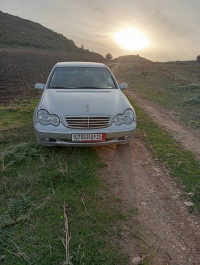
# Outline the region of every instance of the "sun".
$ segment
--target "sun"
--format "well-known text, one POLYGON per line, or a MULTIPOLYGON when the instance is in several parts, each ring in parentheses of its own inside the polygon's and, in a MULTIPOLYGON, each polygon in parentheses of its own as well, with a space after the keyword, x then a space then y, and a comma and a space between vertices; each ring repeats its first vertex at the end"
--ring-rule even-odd
POLYGON ((148 39, 143 33, 136 29, 132 28, 126 28, 122 30, 114 35, 114 37, 116 41, 123 49, 128 50, 141 50, 145 48, 149 45, 149 41, 148 39))

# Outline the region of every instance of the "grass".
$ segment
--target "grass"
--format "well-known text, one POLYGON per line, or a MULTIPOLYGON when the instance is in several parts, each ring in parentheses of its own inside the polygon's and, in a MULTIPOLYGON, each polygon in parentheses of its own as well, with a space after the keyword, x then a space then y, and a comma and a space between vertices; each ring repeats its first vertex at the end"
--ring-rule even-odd
POLYGON ((101 61, 99 62, 105 61, 102 55, 90 51, 86 49, 77 47, 73 40, 67 38, 61 34, 55 32, 37 23, 27 20, 23 19, 19 17, 7 14, 0 11, 0 37, 1 35, 0 44, 0 48, 12 48, 41 49, 46 50, 66 53, 66 56, 68 56, 68 60, 78 60, 101 61))
POLYGON ((176 181, 180 183, 183 187, 185 192, 184 196, 192 201, 195 205, 190 208, 191 211, 200 213, 200 162, 196 161, 194 155, 189 151, 183 148, 180 143, 175 140, 165 129, 160 126, 149 117, 139 106, 135 105, 131 99, 129 100, 134 106, 136 110, 138 121, 138 125, 139 129, 142 133, 142 137, 153 154, 155 158, 160 160, 168 167, 170 175, 175 177, 176 181))
MULTIPOLYGON (((109 265, 128 264, 129 258, 122 248, 120 242, 123 238, 124 229, 128 231, 142 253, 147 256, 141 264, 151 264, 154 250, 149 249, 148 243, 141 228, 136 221, 130 224, 130 220, 137 216, 137 209, 131 210, 122 209, 123 205, 122 201, 110 194, 109 185, 98 176, 98 170, 103 167, 93 148, 66 148, 62 147, 48 148, 38 146, 33 135, 32 120, 33 109, 36 103, 36 99, 25 101, 20 105, 5 106, 0 108, 1 114, 1 125, 2 131, 1 135, 0 160, 1 173, 0 182, 0 261, 4 264, 38 264, 42 265, 55 264, 65 264, 65 249, 63 243, 65 236, 63 205, 67 204, 69 208, 68 214, 70 237, 70 254, 72 264, 104 264, 109 265)), ((156 158, 160 159, 169 169, 172 176, 183 185, 186 197, 194 202, 194 206, 189 209, 194 212, 200 211, 200 166, 191 153, 187 151, 162 128, 152 121, 140 107, 134 106, 137 113, 139 130, 148 147, 156 158)))
POLYGON ((1 169, 0 184, 0 263, 7 264, 46 264, 65 264, 65 249, 63 243, 65 236, 63 208, 64 203, 69 206, 68 214, 70 237, 70 254, 72 264, 114 264, 128 264, 129 257, 123 251, 120 245, 122 234, 123 226, 129 216, 122 212, 120 200, 113 197, 110 193, 108 184, 102 181, 97 175, 98 170, 103 166, 100 162, 94 150, 90 148, 66 148, 62 147, 48 148, 38 146, 33 135, 32 120, 33 109, 36 104, 36 100, 30 100, 17 106, 1 107, 1 131, 0 164, 1 169))
POLYGON ((177 65, 163 64, 132 64, 128 65, 124 64, 116 66, 116 74, 119 79, 124 79, 121 81, 126 81, 130 87, 131 87, 135 90, 141 95, 159 105, 169 110, 173 110, 181 121, 185 123, 189 126, 195 129, 200 129, 200 79, 199 80, 200 73, 200 69, 199 65, 179 65, 175 67, 177 65))

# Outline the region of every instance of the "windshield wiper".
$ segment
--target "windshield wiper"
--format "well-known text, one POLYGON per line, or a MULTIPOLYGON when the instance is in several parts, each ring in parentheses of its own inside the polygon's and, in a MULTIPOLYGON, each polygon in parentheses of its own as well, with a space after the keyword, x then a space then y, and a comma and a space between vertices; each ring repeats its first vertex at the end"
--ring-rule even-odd
POLYGON ((51 89, 71 89, 75 87, 67 87, 59 86, 56 86, 52 87, 48 87, 51 89))
POLYGON ((97 87, 91 86, 83 86, 79 87, 73 87, 76 89, 87 89, 85 88, 92 89, 110 89, 108 88, 97 87))

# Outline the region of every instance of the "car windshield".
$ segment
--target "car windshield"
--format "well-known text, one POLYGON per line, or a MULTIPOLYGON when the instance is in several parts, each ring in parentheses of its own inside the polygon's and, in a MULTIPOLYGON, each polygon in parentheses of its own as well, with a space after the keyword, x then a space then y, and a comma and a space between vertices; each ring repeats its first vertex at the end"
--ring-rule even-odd
POLYGON ((89 89, 116 89, 116 86, 112 77, 108 70, 106 68, 94 67, 58 67, 54 70, 49 86, 49 88, 74 89, 78 88, 85 89, 83 88, 89 89))

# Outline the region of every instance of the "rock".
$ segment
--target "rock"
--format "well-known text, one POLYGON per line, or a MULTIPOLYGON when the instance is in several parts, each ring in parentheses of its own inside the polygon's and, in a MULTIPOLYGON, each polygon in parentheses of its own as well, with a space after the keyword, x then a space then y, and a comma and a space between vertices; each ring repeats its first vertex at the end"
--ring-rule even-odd
POLYGON ((138 257, 134 258, 132 258, 131 262, 132 260, 132 264, 137 265, 138 265, 142 262, 142 258, 138 257))
POLYGON ((189 207, 195 205, 191 202, 184 202, 185 205, 189 207))

